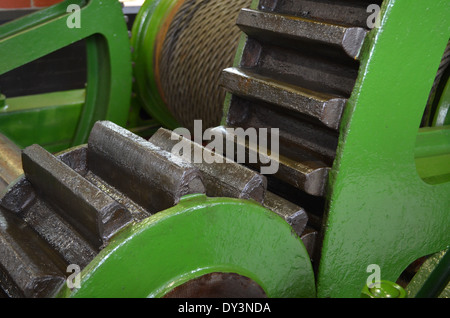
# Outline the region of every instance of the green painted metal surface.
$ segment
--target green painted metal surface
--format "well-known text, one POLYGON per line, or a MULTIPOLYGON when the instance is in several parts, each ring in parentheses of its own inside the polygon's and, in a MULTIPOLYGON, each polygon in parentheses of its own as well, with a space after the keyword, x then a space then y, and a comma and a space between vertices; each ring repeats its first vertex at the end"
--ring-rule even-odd
POLYGON ((158 84, 155 79, 155 69, 154 62, 156 58, 155 46, 157 42, 165 39, 158 34, 167 26, 163 25, 173 9, 181 1, 177 0, 148 0, 142 6, 137 16, 132 32, 131 44, 133 48, 133 53, 132 57, 135 64, 134 71, 134 75, 136 79, 135 89, 139 99, 145 110, 164 126, 170 129, 174 129, 180 127, 168 109, 158 89, 158 84))
POLYGON ((361 55, 362 66, 355 90, 348 104, 341 129, 341 136, 337 159, 330 177, 328 205, 321 258, 317 279, 318 297, 358 297, 369 275, 366 268, 373 263, 380 266, 382 280, 396 281, 405 268, 416 259, 446 249, 450 243, 450 234, 448 230, 450 223, 450 182, 434 184, 426 183, 418 174, 415 159, 415 148, 419 126, 450 32, 450 0, 416 0, 413 6, 408 0, 390 0, 383 3, 382 25, 370 34, 361 55))
POLYGON ((387 281, 382 281, 372 286, 365 285, 361 294, 361 298, 407 298, 407 293, 402 287, 395 283, 387 281))
MULTIPOLYGON (((108 120, 125 126, 129 109, 132 79, 131 54, 127 28, 119 2, 94 0, 86 1, 67 0, 61 3, 4 25, 0 26, 0 75, 80 40, 86 39, 88 66, 88 76, 85 103, 81 111, 81 115, 77 120, 75 134, 72 138, 72 145, 78 145, 86 142, 89 133, 94 123, 98 120, 108 120), (71 4, 79 5, 80 28, 70 28, 67 21, 72 19, 72 12, 67 12, 67 8, 71 4)), ((8 135, 9 138, 18 140, 14 135, 8 135)), ((59 126, 63 129, 64 121, 59 126)), ((26 121, 27 116, 20 119, 26 121)), ((35 135, 41 132, 37 131, 35 135)))
POLYGON ((450 182, 450 126, 445 126, 441 127, 430 127, 421 129, 417 137, 417 141, 415 151, 415 157, 417 170, 419 175, 426 183, 432 184, 438 184, 450 182))
POLYGON ((0 109, 0 133, 10 137, 10 138, 19 148, 23 149, 34 144, 39 144, 50 152, 58 152, 69 148, 73 143, 73 138, 77 129, 77 125, 85 99, 85 90, 73 90, 75 91, 58 92, 46 94, 21 97, 6 99, 5 103, 5 107, 0 109))
POLYGON ((250 278, 261 286, 269 297, 315 297, 314 276, 309 256, 301 240, 284 220, 257 204, 242 200, 217 198, 211 199, 203 195, 191 195, 183 198, 178 206, 157 214, 142 222, 126 228, 111 243, 82 273, 81 288, 71 291, 66 288, 58 296, 83 298, 102 297, 162 297, 176 287, 209 273, 234 273, 250 278))

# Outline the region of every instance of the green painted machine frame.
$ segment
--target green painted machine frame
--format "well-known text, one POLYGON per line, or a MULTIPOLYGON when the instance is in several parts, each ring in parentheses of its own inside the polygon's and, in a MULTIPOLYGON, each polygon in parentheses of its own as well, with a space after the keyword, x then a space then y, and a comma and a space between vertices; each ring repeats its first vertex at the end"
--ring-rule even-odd
MULTIPOLYGON (((388 0, 383 3, 381 27, 371 32, 361 53, 361 68, 356 87, 348 104, 342 125, 338 154, 329 182, 328 210, 325 225, 321 257, 317 280, 318 297, 358 297, 369 275, 366 268, 373 264, 380 266, 382 280, 396 281, 404 270, 415 260, 447 249, 450 244, 450 194, 449 127, 444 126, 419 130, 426 104, 450 34, 450 0, 416 0, 413 5, 407 0, 388 0), (434 172, 427 172, 425 167, 433 167, 434 172)), ((448 95, 443 94, 441 104, 448 105, 448 95)))
POLYGON ((87 48, 87 90, 48 95, 32 96, 22 99, 3 99, 3 106, 0 110, 0 131, 21 147, 26 147, 33 143, 42 142, 43 146, 52 151, 60 151, 86 142, 90 131, 96 121, 106 119, 125 127, 129 115, 132 81, 131 51, 128 33, 121 6, 118 1, 82 0, 68 0, 53 6, 0 26, 0 75, 78 41, 85 39, 87 48), (73 18, 74 12, 67 10, 71 4, 79 6, 80 28, 68 26, 68 20, 73 18), (29 140, 32 135, 34 140, 29 140))
MULTIPOLYGON (((383 2, 381 27, 370 33, 360 54, 361 67, 356 87, 348 104, 340 130, 340 139, 337 158, 330 177, 319 267, 315 277, 304 245, 283 220, 253 202, 228 199, 208 199, 203 196, 185 197, 179 205, 123 230, 101 254, 83 271, 81 288, 77 290, 64 289, 59 296, 83 297, 162 296, 173 288, 211 272, 229 272, 238 273, 255 281, 272 297, 359 297, 369 277, 368 268, 374 264, 380 267, 382 281, 396 281, 409 264, 422 257, 446 250, 450 245, 450 160, 450 136, 448 124, 448 84, 440 102, 441 124, 431 128, 419 129, 427 101, 450 34, 450 0, 416 0, 413 7, 409 0, 387 0, 383 2), (255 259, 264 261, 256 264, 255 259)), ((83 38, 89 39, 92 54, 85 107, 73 106, 80 118, 72 144, 84 141, 92 123, 101 116, 124 126, 128 115, 131 80, 129 40, 116 30, 119 13, 117 1, 69 1, 82 5, 85 24, 80 30, 67 29, 67 1, 27 19, 0 27, 0 55, 5 56, 19 48, 28 54, 0 61, 0 74, 37 58, 36 49, 41 56, 83 38), (50 44, 40 39, 59 30, 50 44), (100 9, 105 20, 100 23, 86 24, 96 20, 100 9), (109 62, 99 59, 109 49, 109 62), (104 14, 104 8, 110 8, 115 15, 104 14), (104 106, 96 110, 95 104, 104 106)), ((148 23, 159 24, 175 1, 161 1, 146 2, 144 12, 156 15, 137 17, 148 23)), ((137 28, 132 42, 147 47, 136 50, 152 52, 156 34, 141 34, 137 28)), ((177 126, 163 111, 153 109, 153 115, 170 127, 177 126)), ((146 57, 134 54, 137 70, 151 71, 145 63, 146 57)), ((148 85, 143 73, 136 78, 145 91, 148 85)), ((77 94, 78 103, 83 99, 77 94)))
POLYGON ((221 198, 208 198, 204 195, 196 194, 184 197, 176 207, 157 214, 140 223, 126 228, 116 236, 110 244, 81 274, 80 288, 71 290, 66 285, 59 293, 59 297, 89 298, 102 297, 114 298, 141 297, 162 297, 175 288, 204 275, 212 273, 233 273, 249 278, 260 286, 268 297, 280 298, 299 297, 314 297, 315 293, 314 275, 309 255, 300 238, 293 233, 289 225, 280 217, 256 203, 244 200, 221 198))

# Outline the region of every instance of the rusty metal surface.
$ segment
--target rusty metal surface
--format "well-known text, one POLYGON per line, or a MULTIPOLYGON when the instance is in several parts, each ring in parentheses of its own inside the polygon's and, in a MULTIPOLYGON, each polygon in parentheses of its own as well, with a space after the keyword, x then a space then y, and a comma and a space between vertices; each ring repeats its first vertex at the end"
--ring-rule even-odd
POLYGON ((257 283, 246 277, 231 273, 212 273, 190 281, 174 289, 163 298, 254 298, 259 299, 267 297, 264 291, 257 283))
POLYGON ((10 140, 6 137, 0 133, 0 194, 6 189, 9 184, 16 180, 19 176, 23 174, 21 159, 21 150, 10 140))

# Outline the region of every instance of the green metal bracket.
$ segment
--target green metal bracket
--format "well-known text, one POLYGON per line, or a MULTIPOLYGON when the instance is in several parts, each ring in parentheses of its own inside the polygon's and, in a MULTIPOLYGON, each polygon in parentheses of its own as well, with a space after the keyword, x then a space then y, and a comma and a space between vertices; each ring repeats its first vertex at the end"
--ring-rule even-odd
POLYGON ((19 148, 23 149, 33 144, 39 144, 44 147, 50 152, 55 153, 70 148, 75 134, 85 99, 85 90, 75 90, 73 91, 58 92, 39 95, 28 96, 6 99, 7 107, 0 109, 0 129, 1 133, 9 137, 19 148))
POLYGON ((361 56, 362 66, 355 90, 348 104, 341 128, 341 137, 338 154, 330 180, 330 193, 318 279, 318 297, 358 297, 368 277, 367 268, 374 263, 380 266, 382 280, 395 281, 409 264, 423 256, 444 250, 450 245, 450 183, 443 180, 437 184, 426 183, 420 176, 416 164, 415 155, 418 131, 427 101, 450 34, 450 8, 448 0, 416 0, 412 6, 408 0, 389 0, 384 2, 381 28, 371 31, 361 56))
MULTIPOLYGON (((96 121, 106 119, 124 126, 126 122, 130 105, 132 76, 131 53, 127 29, 120 3, 116 1, 87 0, 68 0, 6 24, 0 27, 0 75, 73 43, 85 39, 87 45, 88 75, 85 102, 80 115, 76 123, 76 131, 71 141, 71 145, 78 145, 86 142, 89 132, 96 121), (67 10, 70 4, 79 5, 80 27, 71 28, 68 23, 74 13, 67 10)), ((16 128, 20 129, 30 125, 24 115, 21 127, 18 123, 16 128)), ((0 130, 7 115, 6 112, 0 119, 0 130)), ((13 141, 15 136, 9 136, 13 141)))
POLYGON ((241 275, 254 281, 263 289, 268 297, 315 297, 315 283, 311 262, 305 247, 300 239, 285 221, 270 211, 255 203, 243 200, 215 198, 211 199, 203 195, 191 195, 183 198, 178 206, 157 214, 142 222, 128 227, 116 236, 108 247, 82 272, 80 289, 71 290, 66 287, 60 292, 59 297, 93 298, 98 297, 114 298, 119 297, 162 297, 175 288, 185 283, 211 273, 232 273, 241 275))

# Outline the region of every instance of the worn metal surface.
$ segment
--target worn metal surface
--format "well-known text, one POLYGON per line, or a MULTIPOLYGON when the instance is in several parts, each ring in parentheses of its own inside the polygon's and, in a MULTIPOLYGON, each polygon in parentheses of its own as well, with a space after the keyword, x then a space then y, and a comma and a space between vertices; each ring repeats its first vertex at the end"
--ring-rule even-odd
POLYGON ((153 214, 174 206, 182 195, 205 192, 200 173, 194 167, 176 158, 143 139, 109 122, 98 122, 93 130, 88 145, 66 151, 56 157, 37 145, 26 148, 22 156, 25 175, 10 186, 0 201, 0 247, 1 251, 0 264, 1 273, 0 287, 8 297, 51 297, 65 280, 67 266, 74 263, 84 269, 110 241, 118 233, 135 222, 139 222, 153 214), (143 189, 130 198, 126 195, 136 187, 143 189))
POLYGON ((211 197, 227 197, 247 199, 251 199, 257 202, 263 203, 266 195, 267 181, 265 177, 218 154, 214 153, 210 150, 175 133, 162 128, 157 133, 150 138, 150 142, 166 151, 171 152, 179 146, 183 146, 185 150, 190 148, 190 155, 188 159, 185 154, 177 153, 201 171, 206 189, 206 194, 211 197), (215 161, 208 163, 203 160, 207 156, 215 161), (201 160, 195 159, 200 156, 201 160))
MULTIPOLYGON (((87 87, 84 106, 79 116, 75 120, 76 129, 71 138, 71 145, 78 145, 86 142, 92 127, 97 120, 107 119, 122 125, 126 125, 131 93, 132 73, 129 38, 120 3, 116 1, 101 1, 97 0, 87 1, 79 0, 75 1, 66 1, 26 16, 22 18, 0 26, 0 75, 82 39, 86 39, 88 67, 87 87), (82 28, 69 28, 67 22, 71 17, 72 12, 67 12, 68 3, 79 5, 82 24, 82 28), (102 16, 102 23, 98 23, 98 16, 102 16)), ((65 130, 63 121, 60 129, 65 130)), ((24 115, 22 120, 26 121, 28 117, 24 115)))
MULTIPOLYGON (((269 188, 284 180, 290 190, 270 205, 277 207, 280 201, 298 202, 304 198, 317 202, 307 195, 323 196, 328 193, 324 219, 319 215, 308 215, 309 222, 300 238, 292 233, 294 221, 289 228, 289 216, 302 215, 297 207, 285 211, 278 209, 279 217, 256 204, 228 199, 207 199, 203 196, 192 196, 181 199, 180 205, 127 227, 83 272, 83 289, 74 291, 64 290, 62 296, 86 297, 109 291, 111 296, 161 296, 186 283, 194 284, 204 275, 232 272, 249 278, 261 286, 268 297, 312 296, 314 292, 310 258, 321 248, 318 291, 322 297, 358 297, 367 279, 367 266, 373 264, 381 265, 383 278, 394 281, 408 264, 419 257, 444 249, 450 240, 448 233, 448 179, 433 176, 433 182, 423 182, 415 156, 418 152, 426 157, 447 142, 430 147, 419 140, 426 135, 417 131, 435 74, 448 38, 448 2, 441 0, 432 3, 420 1, 414 9, 400 0, 388 0, 383 7, 384 18, 382 28, 371 32, 360 55, 362 28, 358 28, 349 49, 342 37, 352 26, 329 27, 323 22, 313 22, 302 9, 314 3, 305 0, 296 2, 288 1, 261 1, 260 10, 270 12, 271 25, 260 27, 262 12, 242 14, 252 24, 245 27, 251 37, 241 45, 242 57, 235 66, 235 74, 248 74, 248 81, 233 84, 235 96, 228 95, 226 104, 227 126, 236 127, 241 123, 253 128, 276 127, 281 129, 281 155, 278 166, 292 168, 275 176, 277 183, 269 182, 269 188), (295 83, 302 91, 309 89, 316 95, 332 93, 348 101, 339 130, 329 128, 311 108, 294 109, 293 104, 276 105, 275 98, 258 95, 267 83, 271 93, 281 95, 295 83), (321 82, 311 77, 316 73, 311 70, 303 80, 283 75, 289 64, 310 65, 310 56, 315 54, 328 61, 320 65, 331 65, 330 61, 337 57, 340 66, 355 80, 355 57, 360 58, 362 65, 354 94, 350 97, 351 80, 338 87, 339 79, 328 77, 321 82), (283 28, 294 24, 305 27, 304 34, 294 34, 296 46, 289 46, 283 28), (310 168, 319 164, 327 173, 314 181, 311 189, 304 179, 310 168), (280 246, 293 248, 303 262, 294 267, 289 255, 277 256, 284 251, 280 246), (406 31, 400 28, 414 16, 421 22, 406 31), (282 33, 277 40, 264 34, 277 33, 275 20, 280 20, 282 33), (109 278, 127 274, 127 285, 109 278), (138 273, 150 267, 156 269, 143 279, 138 273), (412 92, 410 79, 419 73, 421 80, 413 83, 412 92), (327 192, 328 173, 332 167, 330 184, 327 192), (312 158, 306 165, 298 158, 312 158), (399 41, 397 30, 405 32, 399 41), (387 96, 379 96, 378 91, 388 92, 387 96), (417 38, 422 39, 421 45, 417 47, 417 38), (254 85, 249 89, 238 85, 254 85), (180 256, 187 262, 179 264, 180 256), (429 47, 437 47, 430 54, 429 47), (406 68, 398 61, 406 61, 406 68), (286 56, 289 63, 282 64, 286 56), (427 53, 430 59, 422 60, 427 53)), ((121 178, 111 177, 112 185, 105 181, 119 168, 127 175, 139 174, 148 167, 137 155, 137 172, 122 158, 136 153, 147 156, 151 145, 115 127, 99 123, 98 132, 94 132, 84 156, 72 161, 67 154, 63 162, 79 165, 85 162, 90 169, 74 169, 88 180, 105 191, 128 209, 144 210, 141 199, 129 200, 121 178), (117 148, 112 140, 119 140, 117 148), (129 144, 127 138, 136 142, 129 144), (112 164, 103 166, 109 160, 112 164)), ((24 200, 13 187, 2 201, 2 207, 20 215, 35 199, 32 194, 24 200)), ((358 7, 358 17, 367 1, 328 1, 315 2, 318 8, 326 6, 358 7)), ((331 22, 343 12, 330 10, 321 15, 311 9, 313 18, 331 22)), ((153 155, 155 165, 162 170, 172 163, 153 155)), ((243 142, 242 146, 257 154, 256 146, 243 142)), ((151 188, 150 179, 141 184, 151 188)), ((327 66, 325 73, 337 70, 327 66)), ((265 200, 274 194, 268 191, 265 200)), ((32 191, 26 185, 22 191, 32 191)))
POLYGON ((268 297, 314 297, 315 290, 313 273, 309 256, 299 237, 291 233, 292 229, 284 220, 258 204, 245 200, 222 198, 208 198, 203 195, 191 195, 183 198, 178 206, 155 215, 121 232, 115 239, 82 273, 81 288, 72 292, 66 287, 59 296, 82 297, 94 297, 100 295, 104 297, 162 297, 177 287, 203 276, 213 273, 233 273, 249 278, 260 286, 268 297), (111 279, 111 277, 121 277, 121 279, 111 279))
POLYGON ((59 207, 58 212, 61 213, 64 219, 69 221, 74 228, 85 236, 94 247, 99 248, 110 239, 111 236, 132 221, 131 214, 126 209, 89 182, 75 171, 39 146, 35 145, 24 150, 23 155, 23 166, 27 180, 32 184, 41 197, 50 198, 59 207))
POLYGON ((61 286, 65 282, 64 273, 64 264, 59 257, 26 223, 13 213, 0 207, 0 253, 1 257, 0 278, 0 282, 5 293, 10 297, 45 297, 54 294, 61 286))
MULTIPOLYGON (((244 167, 230 162, 237 171, 229 174, 222 182, 232 182, 219 191, 231 192, 247 199, 255 195, 257 201, 220 198, 210 199, 206 197, 201 172, 195 166, 110 122, 98 122, 93 129, 87 145, 75 148, 54 156, 36 144, 22 151, 25 176, 10 186, 7 193, 0 201, 0 286, 3 294, 9 297, 50 297, 63 288, 60 295, 78 297, 123 297, 146 296, 161 297, 180 285, 188 282, 200 294, 203 290, 195 287, 200 276, 227 273, 206 288, 206 292, 219 289, 229 297, 287 297, 294 296, 315 297, 314 277, 308 253, 299 237, 308 217, 300 207, 293 205, 280 207, 282 199, 272 195, 266 203, 281 216, 263 207, 261 203, 266 197, 266 182, 264 177, 244 167), (67 268, 68 264, 76 264, 83 270, 81 289, 71 291, 64 283, 68 275, 67 268), (120 276, 122 281, 109 279, 121 266, 127 267, 127 274, 120 276), (138 281, 126 276, 140 271, 140 265, 147 269, 138 281), (105 287, 104 274, 113 285, 105 287), (300 232, 292 236, 293 226, 300 232), (232 180, 232 176, 239 177, 239 181, 232 180)), ((171 133, 162 129, 157 136, 162 145, 171 133)), ((165 147, 176 141, 168 140, 165 147)))
POLYGON ((295 158, 284 156, 283 151, 278 157, 271 157, 267 154, 258 151, 257 145, 251 144, 236 134, 227 130, 225 127, 217 127, 212 130, 218 135, 222 135, 224 139, 224 143, 234 144, 234 153, 227 152, 223 154, 230 158, 236 158, 240 149, 244 149, 247 157, 244 164, 258 170, 263 166, 270 164, 279 167, 273 176, 284 181, 299 189, 303 190, 311 195, 320 196, 324 194, 326 181, 328 175, 329 167, 321 161, 317 159, 317 156, 311 155, 309 152, 297 153, 295 158), (248 159, 252 157, 257 158, 257 162, 252 162, 248 159))
MULTIPOLYGON (((280 128, 280 158, 288 158, 297 163, 299 157, 313 154, 313 165, 322 161, 327 172, 321 182, 326 186, 315 195, 326 196, 327 202, 323 207, 326 212, 324 220, 311 219, 323 232, 320 237, 324 237, 319 270, 319 295, 325 297, 358 297, 367 276, 366 271, 368 264, 380 264, 384 279, 395 281, 406 266, 420 256, 443 249, 450 239, 443 228, 448 227, 448 179, 444 168, 432 171, 423 167, 444 167, 448 154, 440 155, 438 164, 427 153, 447 144, 438 142, 431 150, 424 146, 415 147, 417 133, 425 105, 448 39, 448 19, 444 22, 448 7, 444 10, 445 1, 430 2, 422 1, 413 9, 400 0, 385 1, 382 9, 382 28, 368 32, 368 1, 281 1, 261 0, 250 10, 243 10, 237 22, 248 37, 241 43, 234 67, 224 72, 223 86, 231 92, 226 97, 224 125, 228 127, 280 128), (330 126, 321 114, 322 105, 306 100, 304 92, 317 96, 331 95, 346 101, 346 106, 339 109, 330 126), (399 38, 397 30, 409 19, 426 11, 426 17, 411 30, 402 32, 400 50, 396 45, 399 38), (304 127, 315 127, 321 138, 305 133, 303 139, 293 137, 304 127), (415 43, 431 31, 434 35, 421 43, 419 50, 413 49, 415 43), (416 222, 411 213, 421 218, 433 213, 432 220, 416 222), (420 239, 413 230, 415 224, 423 224, 420 239), (425 157, 414 160, 414 151, 425 152, 425 157), (401 56, 408 56, 408 72, 404 71, 405 64, 401 56), (431 58, 425 51, 431 47, 435 48, 431 58), (411 80, 418 78, 414 85, 414 94, 411 94, 411 80), (334 142, 328 128, 335 130, 334 142), (418 169, 428 184, 418 177, 418 169), (424 229, 437 229, 432 235, 424 229), (331 138, 324 142, 325 131, 331 138), (413 66, 421 63, 420 71, 413 66), (427 56, 426 64, 419 61, 427 56), (360 239, 369 235, 368 241, 360 239), (394 262, 390 256, 396 254, 394 262)), ((294 186, 293 180, 279 174, 274 177, 294 186)), ((295 202, 295 190, 284 196, 295 202)), ((269 190, 279 185, 269 178, 269 190)), ((309 191, 301 184, 298 194, 309 191)))
POLYGON ((367 19, 371 13, 367 11, 367 7, 371 4, 376 4, 381 5, 382 1, 380 0, 323 0, 319 1, 313 0, 298 0, 294 1, 276 0, 259 0, 259 9, 266 12, 270 12, 275 11, 281 14, 292 15, 296 15, 304 18, 330 22, 350 26, 366 28, 367 26, 367 19))
POLYGON ((310 254, 311 261, 317 260, 318 259, 318 255, 316 255, 318 246, 316 245, 320 243, 319 236, 319 232, 313 228, 309 227, 307 227, 304 231, 301 236, 302 241, 304 244, 306 249, 307 249, 309 256, 310 254))
POLYGON ((274 129, 278 129, 280 154, 293 160, 299 162, 306 161, 311 162, 311 166, 317 165, 330 167, 335 156, 338 143, 337 138, 338 134, 334 131, 326 129, 301 117, 296 117, 292 113, 283 111, 275 108, 270 104, 233 96, 231 102, 227 117, 226 125, 230 127, 236 127, 246 129, 255 129, 259 133, 261 129, 267 129, 269 134, 274 129))
POLYGON ((334 49, 342 50, 346 54, 353 59, 357 58, 367 33, 366 28, 354 27, 350 27, 340 24, 325 23, 317 20, 311 20, 292 15, 291 16, 272 12, 265 12, 248 9, 242 9, 238 18, 237 24, 246 34, 253 38, 264 42, 268 41, 272 43, 283 44, 287 40, 292 47, 297 42, 305 42, 314 45, 322 46, 324 45, 334 49))
POLYGON ((155 213, 169 208, 177 204, 180 198, 185 195, 195 193, 205 193, 205 189, 200 172, 193 165, 174 156, 151 143, 110 122, 99 122, 94 127, 89 139, 88 158, 88 168, 96 175, 115 187, 151 213, 155 213))
POLYGON ((272 80, 265 76, 252 73, 241 69, 231 68, 224 70, 224 75, 221 80, 222 85, 229 91, 237 95, 264 101, 264 102, 276 105, 290 111, 306 114, 317 119, 327 126, 333 129, 338 129, 343 110, 347 100, 342 98, 312 91, 308 89, 272 80))

